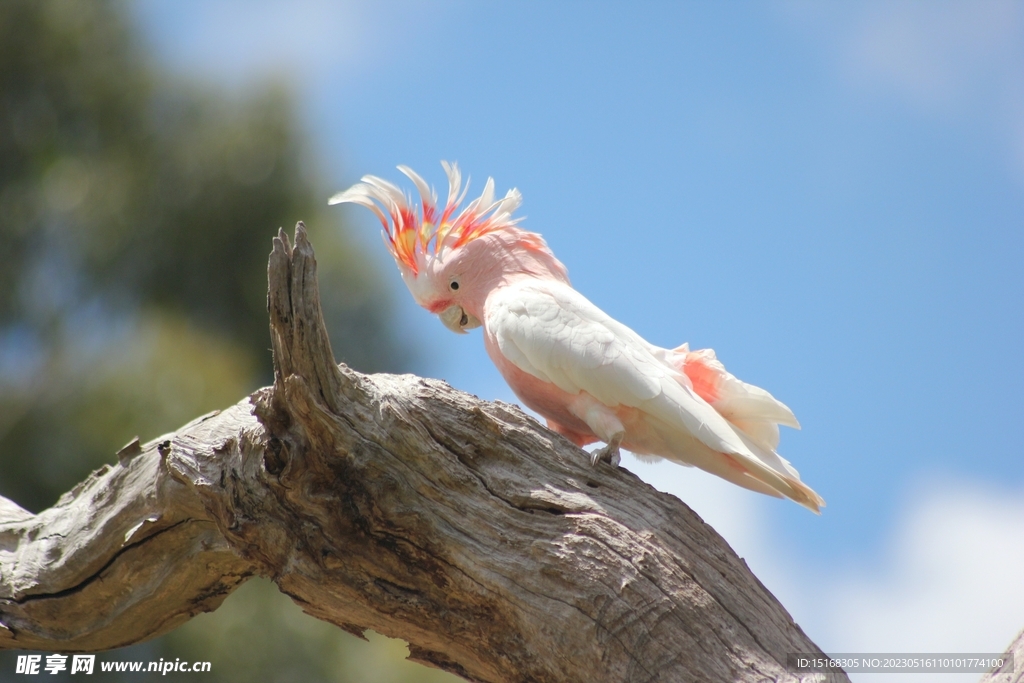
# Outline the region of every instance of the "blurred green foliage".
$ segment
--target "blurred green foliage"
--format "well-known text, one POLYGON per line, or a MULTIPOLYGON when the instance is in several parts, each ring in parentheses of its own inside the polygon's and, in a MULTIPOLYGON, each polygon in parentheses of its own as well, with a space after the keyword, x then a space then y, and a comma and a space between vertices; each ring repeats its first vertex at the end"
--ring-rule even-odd
MULTIPOLYGON (((207 411, 232 404, 272 377, 265 299, 267 255, 277 228, 305 218, 318 253, 322 297, 336 357, 363 371, 404 370, 408 360, 391 335, 389 301, 375 273, 337 226, 337 215, 324 216, 326 191, 285 89, 273 83, 231 95, 161 73, 135 38, 123 6, 111 1, 3 0, 0 4, 0 494, 34 511, 48 506, 135 435, 147 441, 207 411)), ((450 681, 454 678, 404 661, 404 644, 374 636, 368 645, 336 628, 306 616, 268 581, 254 580, 234 593, 215 614, 200 616, 162 639, 98 656, 100 660, 208 659, 213 668, 203 681, 450 681)), ((0 681, 14 676, 13 655, 0 654, 0 681)), ((97 680, 146 680, 146 675, 108 678, 96 673, 97 680)))
POLYGON ((337 357, 364 371, 401 368, 404 361, 389 332, 390 308, 376 275, 336 228, 337 214, 324 218, 326 194, 284 89, 273 84, 228 97, 209 87, 176 81, 156 70, 134 38, 119 6, 108 2, 5 0, 0 10, 0 290, 0 492, 34 511, 46 506, 136 434, 146 439, 172 429, 196 414, 233 403, 271 376, 266 309, 266 263, 273 234, 302 217, 308 222, 322 267, 322 294, 337 357))
POLYGON ((366 642, 306 615, 271 582, 254 578, 237 590, 219 610, 195 618, 172 634, 186 647, 192 660, 211 661, 213 666, 230 671, 233 681, 277 681, 283 683, 305 683, 309 681, 333 681, 338 683, 458 683, 464 679, 405 660, 409 650, 403 641, 384 637, 371 631, 366 633, 366 642), (263 628, 273 621, 279 625, 275 628, 263 628), (282 632, 287 633, 288 639, 281 639, 282 632))

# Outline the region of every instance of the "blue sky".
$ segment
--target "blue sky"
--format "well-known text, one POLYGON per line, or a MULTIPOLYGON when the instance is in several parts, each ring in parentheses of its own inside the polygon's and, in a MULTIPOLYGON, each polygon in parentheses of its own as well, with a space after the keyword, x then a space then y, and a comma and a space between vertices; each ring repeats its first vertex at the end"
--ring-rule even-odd
MULTIPOLYGON (((1024 368, 1019 350, 1024 331, 1024 8, 1013 2, 716 3, 214 2, 139 0, 135 14, 158 55, 170 68, 231 86, 274 75, 292 86, 333 185, 323 199, 369 172, 398 180, 395 164, 407 163, 444 191, 440 159, 457 160, 478 189, 490 174, 501 192, 514 185, 524 193, 524 227, 542 233, 587 298, 658 345, 713 347, 733 374, 766 388, 794 409, 805 429, 784 432, 780 450, 829 503, 820 519, 793 504, 759 497, 673 465, 645 466, 627 458, 626 466, 688 501, 725 536, 825 649, 1001 650, 1024 623, 1024 590, 1017 579, 960 560, 992 549, 954 544, 1010 534, 988 560, 1024 561, 1024 476, 1018 430, 1024 416, 1024 368), (891 625, 918 636, 886 636, 891 625)), ((354 207, 340 210, 379 260, 401 303, 402 328, 422 351, 420 371, 487 399, 515 400, 483 352, 480 336, 456 337, 412 303, 382 248, 372 216, 354 207)))

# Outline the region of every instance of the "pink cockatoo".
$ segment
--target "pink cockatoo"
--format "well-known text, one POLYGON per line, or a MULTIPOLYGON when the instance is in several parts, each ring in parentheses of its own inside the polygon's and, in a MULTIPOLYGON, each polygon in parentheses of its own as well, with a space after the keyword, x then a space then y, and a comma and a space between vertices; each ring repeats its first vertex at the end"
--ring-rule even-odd
POLYGON ((565 266, 557 260, 540 235, 520 229, 512 215, 522 200, 516 188, 496 200, 493 179, 487 179, 482 195, 458 211, 466 195, 457 164, 442 163, 450 182, 447 203, 439 210, 436 194, 412 168, 398 166, 420 193, 419 207, 397 186, 373 175, 331 198, 329 204, 350 202, 370 208, 382 222, 384 241, 416 303, 439 316, 444 325, 458 334, 482 325, 486 351, 520 401, 547 419, 548 426, 579 446, 601 441, 606 445, 592 453, 593 466, 603 459, 617 466, 620 446, 646 460, 663 458, 710 472, 742 487, 776 497, 785 496, 818 513, 824 499, 800 481, 798 472, 776 452, 780 425, 800 428, 791 410, 764 390, 741 381, 726 371, 711 349, 690 351, 686 343, 674 349, 658 348, 609 316, 571 287, 565 266))

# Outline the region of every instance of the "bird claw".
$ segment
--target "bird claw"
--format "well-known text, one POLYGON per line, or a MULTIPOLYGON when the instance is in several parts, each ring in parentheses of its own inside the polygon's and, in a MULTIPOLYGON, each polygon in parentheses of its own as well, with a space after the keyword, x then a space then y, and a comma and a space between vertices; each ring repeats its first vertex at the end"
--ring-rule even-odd
POLYGON ((620 460, 620 450, 619 446, 622 439, 622 435, 617 435, 603 447, 591 452, 591 466, 595 468, 600 461, 608 462, 612 467, 618 467, 620 460))

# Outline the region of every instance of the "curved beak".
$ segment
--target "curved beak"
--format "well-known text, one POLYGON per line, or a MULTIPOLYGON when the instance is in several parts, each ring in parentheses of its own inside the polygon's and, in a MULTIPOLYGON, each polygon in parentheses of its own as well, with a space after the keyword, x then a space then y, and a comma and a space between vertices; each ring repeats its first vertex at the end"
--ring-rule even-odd
POLYGON ((446 327, 456 333, 463 334, 468 330, 476 328, 481 326, 481 322, 471 314, 465 312, 461 306, 453 305, 438 314, 441 321, 446 327))

